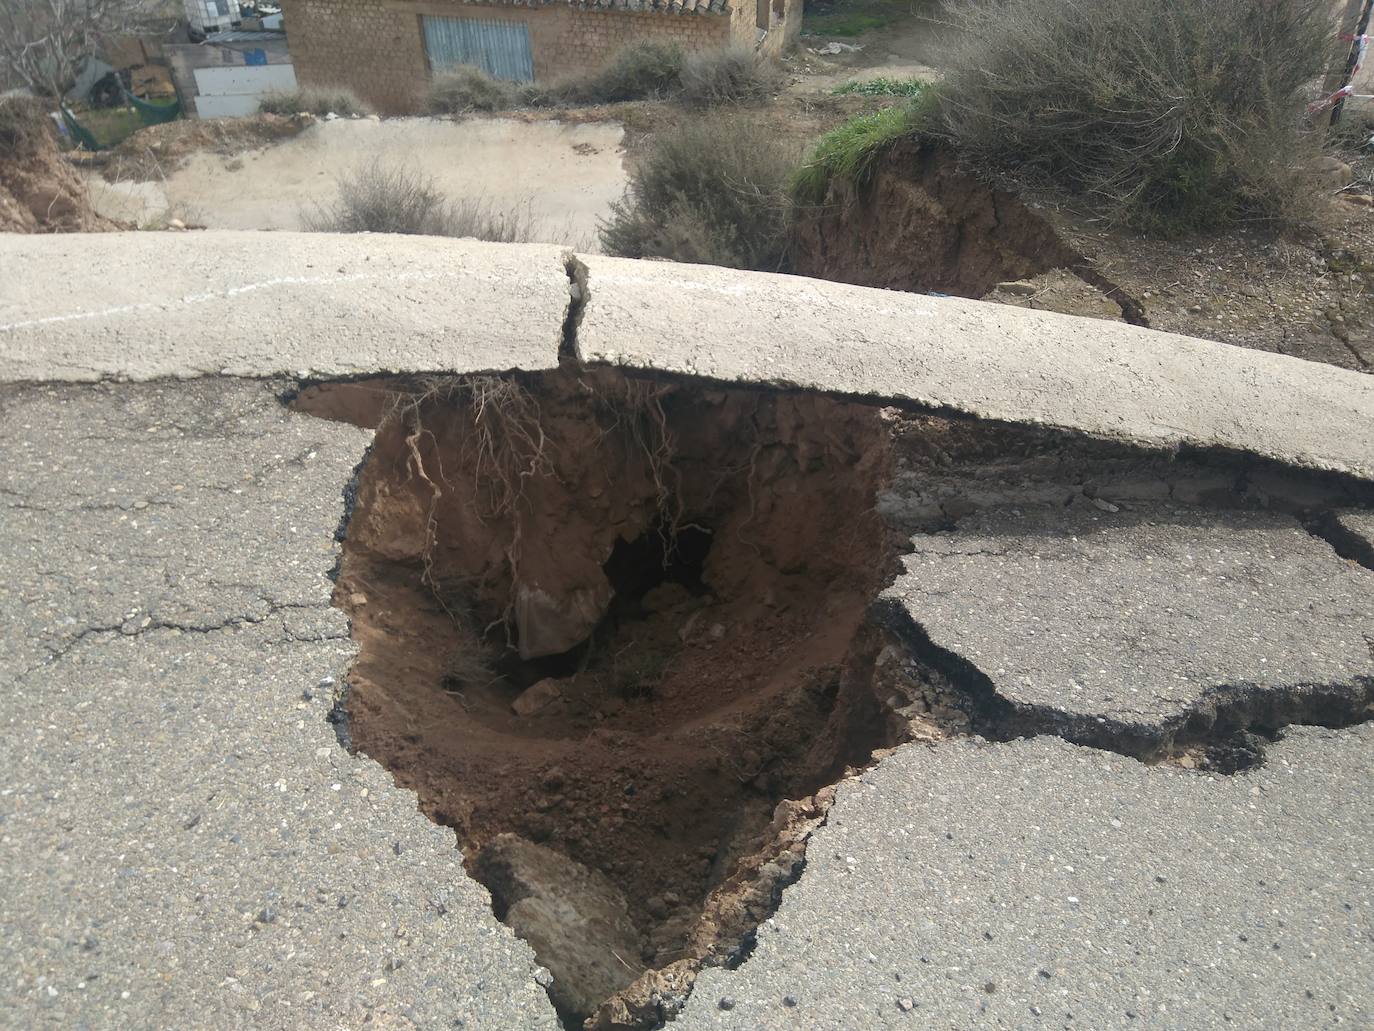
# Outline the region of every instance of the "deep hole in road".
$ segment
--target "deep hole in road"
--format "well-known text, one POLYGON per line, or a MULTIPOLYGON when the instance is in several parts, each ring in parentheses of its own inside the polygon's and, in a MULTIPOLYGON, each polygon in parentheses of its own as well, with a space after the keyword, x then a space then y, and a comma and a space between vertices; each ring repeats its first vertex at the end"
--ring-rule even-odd
POLYGON ((893 441, 879 407, 816 395, 722 390, 628 378, 617 371, 570 368, 536 377, 471 377, 315 391, 306 410, 381 426, 358 485, 336 592, 363 650, 350 677, 351 741, 418 792, 424 811, 459 834, 471 873, 491 890, 495 913, 527 940, 553 976, 549 993, 569 1026, 644 1027, 664 1019, 665 999, 684 995, 697 967, 736 956, 801 867, 805 835, 823 818, 833 782, 903 734, 875 694, 873 667, 884 642, 866 620, 867 605, 895 570, 898 540, 874 510, 876 490, 889 475, 893 441))
POLYGON ((896 573, 909 534, 945 531, 979 508, 1100 504, 1102 494, 1162 492, 1204 507, 1329 505, 1346 487, 1315 479, 1282 496, 1292 476, 1222 456, 1169 454, 1047 430, 912 413, 813 393, 739 389, 569 364, 554 373, 339 382, 308 387, 294 402, 298 410, 378 428, 354 491, 334 601, 349 613, 360 654, 350 675, 346 725, 352 742, 416 792, 427 816, 456 830, 469 872, 491 891, 494 913, 530 944, 551 975, 548 992, 568 1027, 641 1028, 659 1025, 680 1009, 702 965, 738 963, 804 865, 807 836, 825 819, 837 781, 899 743, 977 733, 994 740, 1051 732, 1141 758, 1230 773, 1261 761, 1262 739, 1284 722, 1346 723, 1360 716, 1299 696, 1265 710, 1248 701, 1191 719, 1166 739, 1136 740, 1109 730, 1078 736, 1051 720, 1019 717, 981 678, 877 613, 872 601, 896 573))

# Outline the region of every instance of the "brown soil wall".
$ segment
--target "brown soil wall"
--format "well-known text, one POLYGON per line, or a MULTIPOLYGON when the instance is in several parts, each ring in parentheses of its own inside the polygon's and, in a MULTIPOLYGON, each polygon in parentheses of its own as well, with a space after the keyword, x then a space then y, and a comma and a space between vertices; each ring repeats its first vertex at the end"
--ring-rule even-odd
POLYGON ((1045 222, 1012 193, 991 187, 959 168, 954 157, 938 146, 905 140, 886 155, 868 188, 860 191, 844 180, 832 183, 830 196, 814 215, 802 221, 797 234, 796 271, 802 275, 858 285, 917 292, 939 292, 978 298, 1001 282, 1025 279, 1056 268, 1076 266, 1080 259, 1045 222))

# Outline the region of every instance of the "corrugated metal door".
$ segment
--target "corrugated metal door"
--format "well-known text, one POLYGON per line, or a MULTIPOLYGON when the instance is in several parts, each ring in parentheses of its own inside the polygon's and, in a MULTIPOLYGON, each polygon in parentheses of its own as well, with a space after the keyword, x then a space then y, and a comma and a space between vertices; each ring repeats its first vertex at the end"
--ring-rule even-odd
POLYGON ((480 68, 495 78, 516 81, 532 81, 534 77, 532 55, 527 24, 521 22, 423 16, 422 20, 427 52, 432 69, 438 70, 456 65, 472 65, 480 68))

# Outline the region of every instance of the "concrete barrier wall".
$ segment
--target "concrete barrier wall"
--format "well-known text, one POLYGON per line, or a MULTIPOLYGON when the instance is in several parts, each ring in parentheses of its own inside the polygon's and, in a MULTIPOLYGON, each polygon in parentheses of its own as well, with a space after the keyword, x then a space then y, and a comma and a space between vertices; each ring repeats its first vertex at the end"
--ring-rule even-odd
POLYGON ((234 232, 0 236, 0 381, 146 379, 207 375, 331 377, 389 372, 455 373, 556 367, 561 356, 652 373, 702 377, 742 385, 811 389, 1010 422, 1040 424, 1155 447, 1225 448, 1374 481, 1374 377, 1298 359, 1102 321, 981 302, 877 290, 796 277, 582 255, 576 303, 568 267, 574 256, 557 248, 416 237, 234 232))

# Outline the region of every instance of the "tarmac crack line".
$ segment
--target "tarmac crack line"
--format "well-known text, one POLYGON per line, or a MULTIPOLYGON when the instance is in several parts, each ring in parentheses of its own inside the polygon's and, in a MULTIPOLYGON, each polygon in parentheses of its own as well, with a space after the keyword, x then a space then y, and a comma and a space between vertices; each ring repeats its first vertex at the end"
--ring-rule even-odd
MULTIPOLYGON (((1171 747, 1188 745, 1225 746, 1240 738, 1239 750, 1249 754, 1211 772, 1240 772, 1263 763, 1263 743, 1254 740, 1258 734, 1274 734, 1294 724, 1339 728, 1374 720, 1374 676, 1358 675, 1342 683, 1299 683, 1263 688, 1247 681, 1207 685, 1196 700, 1151 726, 1131 726, 1118 717, 1134 710, 1121 709, 1114 715, 1075 713, 1045 705, 1016 702, 1002 694, 988 675, 967 657, 936 644, 922 625, 901 603, 886 598, 874 605, 874 617, 902 640, 919 660, 943 674, 964 699, 973 732, 995 742, 1052 735, 1076 745, 1110 751, 1149 765, 1167 756, 1171 747)), ((1374 659, 1374 638, 1365 637, 1374 659)))

